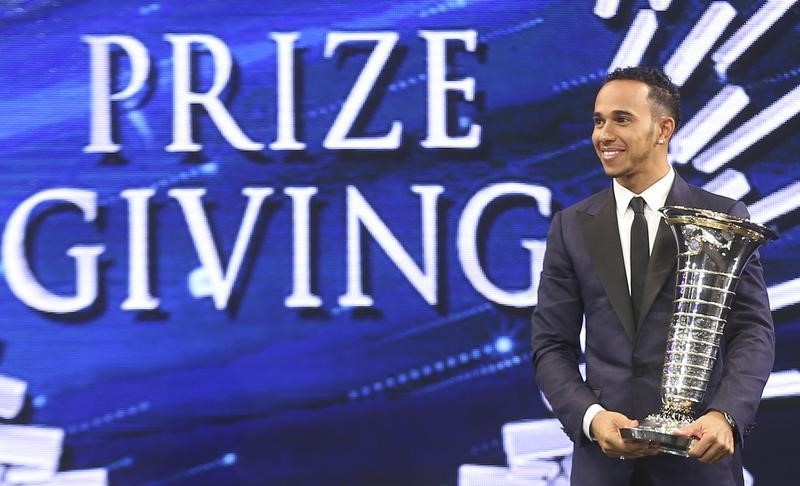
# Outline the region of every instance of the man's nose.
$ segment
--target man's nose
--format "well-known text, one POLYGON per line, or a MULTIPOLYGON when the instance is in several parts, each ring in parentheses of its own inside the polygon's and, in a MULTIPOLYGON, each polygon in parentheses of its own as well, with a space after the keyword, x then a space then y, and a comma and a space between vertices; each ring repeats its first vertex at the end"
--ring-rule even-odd
POLYGON ((602 141, 609 141, 615 139, 615 135, 612 128, 607 123, 600 129, 599 138, 602 141))

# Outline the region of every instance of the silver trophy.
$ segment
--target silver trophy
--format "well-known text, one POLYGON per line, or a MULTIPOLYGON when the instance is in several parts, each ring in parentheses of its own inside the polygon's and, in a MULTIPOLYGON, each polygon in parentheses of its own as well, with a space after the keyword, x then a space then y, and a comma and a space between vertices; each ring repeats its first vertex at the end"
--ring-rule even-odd
POLYGON ((672 231, 678 244, 678 262, 674 308, 668 334, 661 386, 662 407, 660 411, 645 418, 638 427, 621 429, 622 438, 647 441, 664 453, 687 456, 692 438, 673 435, 676 430, 694 421, 694 407, 702 401, 716 360, 728 313, 734 299, 737 282, 749 259, 759 246, 778 237, 775 232, 759 224, 740 218, 708 210, 671 206, 660 209, 672 231))

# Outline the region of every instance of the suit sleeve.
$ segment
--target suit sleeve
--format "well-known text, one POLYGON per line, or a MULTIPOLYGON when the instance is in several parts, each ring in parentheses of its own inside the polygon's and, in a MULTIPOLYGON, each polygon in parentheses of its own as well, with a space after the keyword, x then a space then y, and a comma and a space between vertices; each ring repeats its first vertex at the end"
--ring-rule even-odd
POLYGON ((579 337, 583 313, 583 307, 578 279, 564 242, 562 213, 556 213, 550 227, 538 292, 538 303, 532 317, 532 339, 533 361, 536 383, 551 405, 556 416, 561 422, 567 435, 575 442, 586 439, 582 431, 582 421, 587 408, 598 401, 579 373, 578 364, 581 351, 579 337))
MULTIPOLYGON (((723 360, 723 374, 719 384, 709 403, 709 408, 723 410, 731 414, 737 425, 739 441, 751 429, 764 387, 772 369, 774 358, 774 329, 768 297, 758 253, 757 251, 746 265, 736 289, 736 293, 724 332, 725 347, 721 356, 723 360)), ((740 217, 750 217, 744 204, 740 202, 731 207, 730 213, 740 217)))

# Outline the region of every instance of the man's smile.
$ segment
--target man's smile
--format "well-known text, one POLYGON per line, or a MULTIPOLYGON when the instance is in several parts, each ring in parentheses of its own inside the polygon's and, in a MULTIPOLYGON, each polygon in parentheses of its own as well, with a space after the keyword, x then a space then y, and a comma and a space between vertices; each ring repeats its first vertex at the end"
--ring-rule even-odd
POLYGON ((603 147, 599 150, 601 155, 604 160, 612 160, 622 153, 625 149, 614 147, 603 147))

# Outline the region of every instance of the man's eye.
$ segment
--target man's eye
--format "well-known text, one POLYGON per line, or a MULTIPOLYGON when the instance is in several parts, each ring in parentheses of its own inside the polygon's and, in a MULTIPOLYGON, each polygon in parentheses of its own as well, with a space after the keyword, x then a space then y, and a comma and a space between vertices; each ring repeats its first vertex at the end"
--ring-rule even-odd
POLYGON ((628 123, 630 122, 630 118, 626 117, 619 117, 618 119, 617 117, 617 122, 620 123, 628 123))
POLYGON ((594 119, 593 122, 595 126, 602 126, 604 122, 602 119, 594 119))

